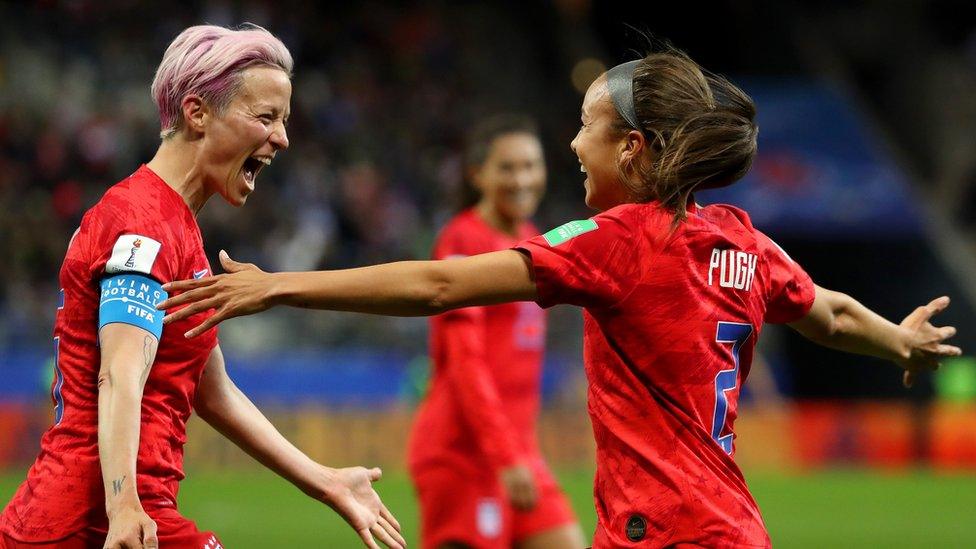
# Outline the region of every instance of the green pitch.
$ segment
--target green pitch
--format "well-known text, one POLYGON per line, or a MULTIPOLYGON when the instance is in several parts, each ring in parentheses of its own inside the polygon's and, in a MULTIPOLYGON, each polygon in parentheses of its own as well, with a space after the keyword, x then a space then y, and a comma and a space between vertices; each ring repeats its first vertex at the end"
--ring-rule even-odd
MULTIPOLYGON (((776 548, 871 547, 899 548, 936 547, 944 548, 973 547, 976 536, 976 475, 945 476, 928 473, 892 474, 858 471, 836 471, 797 476, 789 476, 753 473, 749 482, 762 509, 776 548)), ((180 502, 183 512, 204 528, 217 532, 228 548, 304 547, 358 548, 358 540, 334 513, 308 499, 285 482, 266 472, 191 473, 184 483, 180 502)), ((391 475, 377 485, 379 492, 404 526, 407 540, 417 548, 417 515, 409 482, 403 475, 391 475)), ((590 492, 591 472, 564 471, 560 477, 588 533, 592 531, 595 520, 590 492)), ((21 480, 23 472, 0 474, 0 501, 6 501, 21 480)))

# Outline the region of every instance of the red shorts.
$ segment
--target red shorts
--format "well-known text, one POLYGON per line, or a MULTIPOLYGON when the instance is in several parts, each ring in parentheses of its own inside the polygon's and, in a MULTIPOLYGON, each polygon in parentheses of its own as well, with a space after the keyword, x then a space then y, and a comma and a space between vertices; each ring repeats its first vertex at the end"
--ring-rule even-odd
POLYGON ((421 519, 421 546, 425 549, 433 549, 448 541, 463 543, 475 549, 509 548, 515 543, 537 534, 576 522, 571 506, 541 458, 536 458, 531 463, 539 496, 535 507, 527 511, 516 510, 508 501, 502 486, 496 477, 474 472, 472 466, 460 467, 444 465, 421 466, 410 473, 418 493, 421 519))
MULTIPOLYGON (((174 548, 203 549, 222 549, 222 544, 213 532, 200 532, 194 523, 180 515, 176 509, 162 509, 149 512, 157 524, 157 535, 160 549, 174 548)), ((92 527, 58 540, 38 542, 28 542, 20 541, 6 534, 0 534, 0 549, 102 549, 108 531, 103 529, 92 527)))

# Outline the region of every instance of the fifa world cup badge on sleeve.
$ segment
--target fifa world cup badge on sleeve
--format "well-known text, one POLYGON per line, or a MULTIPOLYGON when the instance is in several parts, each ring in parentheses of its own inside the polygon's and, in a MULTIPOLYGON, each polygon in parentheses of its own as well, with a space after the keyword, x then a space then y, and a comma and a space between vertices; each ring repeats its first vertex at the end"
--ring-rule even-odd
POLYGON ((598 224, 592 219, 571 221, 553 229, 542 235, 550 246, 556 246, 580 235, 598 229, 598 224))
POLYGON ((105 272, 111 274, 125 272, 140 272, 146 274, 150 274, 154 263, 161 247, 160 242, 146 236, 134 234, 127 234, 119 237, 113 248, 112 254, 106 265, 105 272))

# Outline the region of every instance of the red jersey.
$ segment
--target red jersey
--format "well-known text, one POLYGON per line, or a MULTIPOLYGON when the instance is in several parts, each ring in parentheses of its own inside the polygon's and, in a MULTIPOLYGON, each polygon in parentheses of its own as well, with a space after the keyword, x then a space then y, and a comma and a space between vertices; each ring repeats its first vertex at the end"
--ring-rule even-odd
MULTIPOLYGON (((141 272, 162 283, 210 274, 197 221, 181 197, 145 165, 132 175, 109 189, 100 201, 86 213, 69 245, 60 273, 61 295, 54 329, 56 377, 52 385, 56 423, 42 436, 40 453, 23 483, 0 517, 0 531, 20 541, 42 541, 60 539, 89 526, 104 528, 107 524, 103 486, 97 442, 98 394, 97 379, 99 370, 98 325, 101 278, 121 271, 141 272)), ((165 326, 143 394, 136 485, 143 507, 151 517, 156 509, 170 513, 176 505, 178 483, 184 476, 182 465, 185 425, 191 413, 195 389, 218 336, 215 329, 195 339, 185 339, 184 332, 203 321, 212 311, 165 326)))
POLYGON ((786 323, 806 315, 816 295, 810 277, 767 237, 753 227, 746 213, 728 205, 690 206, 687 220, 671 231, 672 214, 656 203, 621 205, 587 220, 572 222, 517 245, 531 256, 541 306, 567 302, 584 307, 584 362, 589 384, 588 405, 597 445, 597 470, 594 488, 598 521, 593 547, 660 547, 686 543, 709 547, 768 547, 770 542, 760 513, 734 460, 733 430, 739 391, 749 371, 754 346, 763 322, 786 323))
MULTIPOLYGON (((497 471, 538 453, 535 430, 539 407, 540 380, 545 338, 545 313, 534 302, 522 302, 483 307, 473 307, 455 310, 430 319, 430 344, 433 372, 430 390, 415 419, 408 457, 412 469, 431 463, 475 463, 478 468, 497 471)), ((520 224, 516 238, 490 227, 474 210, 466 210, 455 217, 439 234, 433 254, 434 259, 473 255, 510 248, 520 241, 538 232, 530 223, 520 224)))

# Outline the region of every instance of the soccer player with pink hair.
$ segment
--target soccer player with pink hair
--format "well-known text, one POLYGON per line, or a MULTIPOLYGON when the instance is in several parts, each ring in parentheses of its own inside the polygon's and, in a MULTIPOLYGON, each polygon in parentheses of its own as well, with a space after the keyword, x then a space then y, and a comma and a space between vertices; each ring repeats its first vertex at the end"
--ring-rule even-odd
POLYGON ((222 545, 214 533, 201 531, 177 510, 177 488, 183 477, 183 445, 186 439, 186 422, 193 411, 257 460, 342 515, 368 547, 378 549, 376 539, 395 549, 405 545, 397 524, 370 484, 380 478, 381 470, 358 467, 335 469, 320 465, 289 443, 228 377, 215 329, 190 342, 182 334, 192 325, 206 320, 213 312, 203 312, 166 327, 155 306, 168 296, 161 286, 171 281, 208 275, 210 269, 195 216, 215 193, 234 206, 242 206, 255 188, 257 174, 288 146, 286 126, 290 110, 292 57, 283 43, 263 28, 249 24, 237 30, 199 25, 185 30, 167 48, 152 85, 152 96, 159 109, 162 141, 153 159, 110 189, 85 216, 71 240, 60 273, 61 292, 54 332, 56 377, 52 386, 56 420, 41 439, 41 452, 16 494, 0 516, 0 548, 176 547, 217 548, 222 545))

